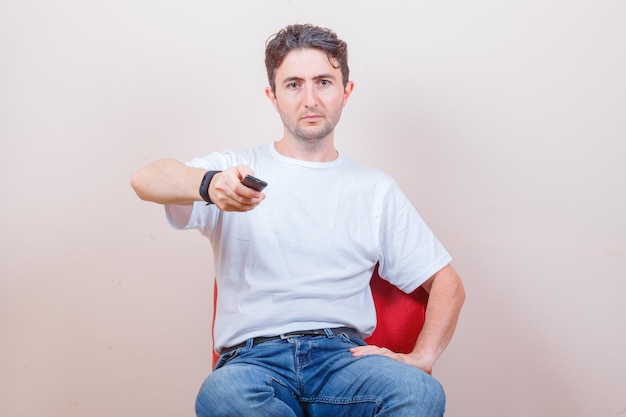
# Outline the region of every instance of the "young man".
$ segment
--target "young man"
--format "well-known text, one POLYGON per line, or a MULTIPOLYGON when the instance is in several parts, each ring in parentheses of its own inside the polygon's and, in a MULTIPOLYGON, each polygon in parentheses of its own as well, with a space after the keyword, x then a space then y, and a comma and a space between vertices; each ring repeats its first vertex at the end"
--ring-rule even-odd
POLYGON ((450 264, 451 258, 392 179, 378 170, 358 164, 335 149, 334 130, 355 85, 349 79, 346 44, 330 30, 309 25, 291 25, 276 33, 266 46, 266 64, 270 86, 265 93, 282 119, 285 129, 280 140, 242 152, 220 151, 184 164, 168 158, 143 167, 132 176, 131 183, 140 198, 165 205, 168 220, 179 229, 197 229, 212 241, 218 292, 214 347, 222 357, 204 383, 196 401, 197 416, 443 416, 445 398, 441 385, 428 373, 451 339, 465 295, 460 278, 450 264), (377 263, 381 275, 408 293, 423 285, 430 294, 426 322, 412 354, 400 354, 362 342, 375 329, 375 312, 368 282, 377 263), (240 183, 247 174, 253 174, 270 183, 265 192, 256 191, 240 183))

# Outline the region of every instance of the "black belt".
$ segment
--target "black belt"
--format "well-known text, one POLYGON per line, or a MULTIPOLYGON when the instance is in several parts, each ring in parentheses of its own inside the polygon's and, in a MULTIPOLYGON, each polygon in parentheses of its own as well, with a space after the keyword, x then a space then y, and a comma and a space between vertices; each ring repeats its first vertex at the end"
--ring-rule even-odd
MULTIPOLYGON (((290 332, 275 336, 265 337, 258 337, 252 338, 252 346, 269 341, 281 339, 286 339, 294 337, 309 336, 327 336, 326 329, 314 329, 312 330, 307 330, 290 332)), ((337 336, 343 333, 351 337, 361 338, 355 329, 348 327, 340 327, 338 328, 328 328, 333 335, 337 336)), ((246 346, 247 344, 247 340, 237 345, 224 348, 221 350, 220 355, 223 355, 227 353, 246 346)))

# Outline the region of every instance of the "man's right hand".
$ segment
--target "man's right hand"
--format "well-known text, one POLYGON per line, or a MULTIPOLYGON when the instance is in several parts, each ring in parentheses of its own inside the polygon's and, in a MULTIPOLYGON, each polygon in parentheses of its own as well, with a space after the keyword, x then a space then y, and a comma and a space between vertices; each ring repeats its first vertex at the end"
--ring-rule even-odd
POLYGON ((265 194, 247 187, 240 182, 247 174, 254 175, 254 173, 250 167, 242 165, 233 167, 214 175, 210 183, 208 192, 211 200, 220 210, 245 212, 253 209, 259 205, 265 198, 265 194))

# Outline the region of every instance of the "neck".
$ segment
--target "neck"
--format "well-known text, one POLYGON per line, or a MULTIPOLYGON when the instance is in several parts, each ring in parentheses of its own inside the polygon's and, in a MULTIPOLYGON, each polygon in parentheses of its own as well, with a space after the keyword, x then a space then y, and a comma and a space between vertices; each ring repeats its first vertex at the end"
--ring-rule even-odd
POLYGON ((308 140, 306 141, 290 139, 284 137, 275 143, 275 149, 281 154, 287 157, 312 162, 330 162, 338 158, 338 153, 334 146, 333 139, 327 138, 320 140, 308 140))

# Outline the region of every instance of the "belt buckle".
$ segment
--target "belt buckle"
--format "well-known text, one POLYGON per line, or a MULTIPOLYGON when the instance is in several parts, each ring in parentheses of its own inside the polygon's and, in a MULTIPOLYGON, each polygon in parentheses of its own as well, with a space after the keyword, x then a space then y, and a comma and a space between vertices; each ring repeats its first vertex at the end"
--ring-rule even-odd
POLYGON ((301 334, 297 333, 285 333, 280 335, 280 339, 285 340, 295 337, 301 336, 301 334))

